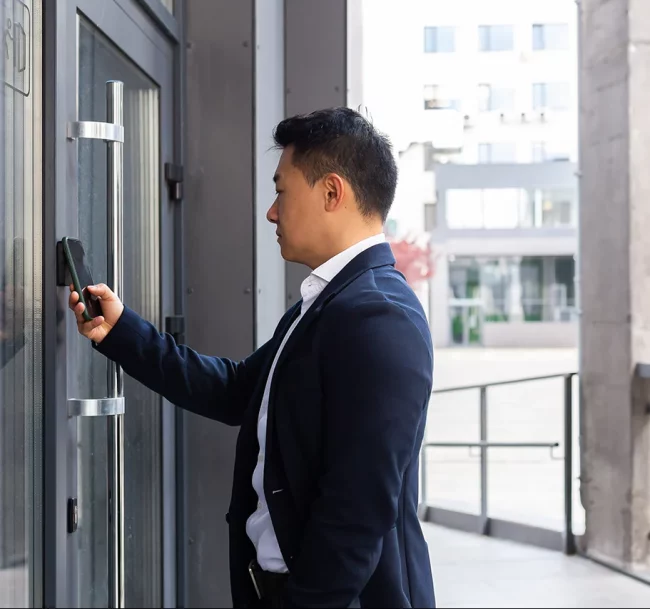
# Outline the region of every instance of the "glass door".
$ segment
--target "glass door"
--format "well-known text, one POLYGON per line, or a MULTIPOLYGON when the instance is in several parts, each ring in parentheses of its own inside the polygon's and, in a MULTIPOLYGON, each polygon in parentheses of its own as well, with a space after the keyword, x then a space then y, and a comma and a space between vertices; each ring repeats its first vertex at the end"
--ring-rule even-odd
MULTIPOLYGON (((78 595, 80 607, 125 606, 120 596, 129 591, 129 606, 161 606, 161 555, 159 542, 161 530, 161 399, 123 376, 71 328, 70 345, 76 365, 70 369, 69 387, 76 387, 76 395, 93 397, 123 395, 129 411, 111 417, 78 417, 77 443, 78 531, 78 595), (148 559, 142 562, 144 548, 148 559)), ((110 115, 109 103, 116 104, 124 129, 124 142, 111 145, 123 148, 123 168, 108 167, 113 150, 99 139, 78 139, 78 236, 84 245, 95 280, 117 287, 125 303, 155 324, 160 324, 160 169, 159 146, 160 118, 160 88, 127 59, 94 27, 81 16, 78 21, 78 109, 80 122, 110 115), (120 225, 111 244, 109 240, 112 232, 111 222, 120 225), (118 260, 111 274, 111 255, 114 251, 118 260), (111 197, 121 191, 121 202, 111 197)))
POLYGON ((42 606, 41 585, 42 569, 42 411, 42 279, 41 202, 42 195, 41 98, 42 5, 40 0, 0 0, 0 18, 3 34, 0 93, 0 582, 0 608, 42 606))
MULTIPOLYGON (((81 240, 94 281, 109 284, 130 308, 161 328, 162 315, 170 313, 173 275, 168 252, 173 251, 170 203, 164 185, 163 163, 172 161, 172 93, 173 55, 162 36, 157 38, 147 31, 140 12, 131 10, 118 0, 79 0, 66 14, 66 31, 72 31, 75 63, 68 72, 73 83, 68 96, 66 198, 57 197, 57 239, 67 236, 81 240)), ((175 501, 170 496, 166 454, 175 448, 162 440, 169 435, 170 410, 159 397, 123 375, 120 369, 93 350, 90 343, 78 334, 72 315, 68 312, 59 350, 66 379, 65 398, 68 422, 63 432, 67 439, 67 542, 65 553, 67 575, 66 606, 87 607, 168 607, 163 581, 173 575, 165 555, 175 531, 162 524, 171 520, 166 512, 175 501)))

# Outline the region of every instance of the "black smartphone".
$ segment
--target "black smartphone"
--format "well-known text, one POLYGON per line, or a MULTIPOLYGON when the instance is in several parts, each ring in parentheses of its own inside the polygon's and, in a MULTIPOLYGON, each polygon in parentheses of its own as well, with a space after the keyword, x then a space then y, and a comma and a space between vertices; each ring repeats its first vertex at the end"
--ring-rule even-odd
POLYGON ((100 300, 88 291, 87 287, 94 284, 86 259, 85 252, 81 241, 72 238, 64 237, 62 241, 63 248, 75 291, 79 294, 80 300, 85 306, 83 316, 86 321, 90 321, 94 318, 102 315, 100 300))

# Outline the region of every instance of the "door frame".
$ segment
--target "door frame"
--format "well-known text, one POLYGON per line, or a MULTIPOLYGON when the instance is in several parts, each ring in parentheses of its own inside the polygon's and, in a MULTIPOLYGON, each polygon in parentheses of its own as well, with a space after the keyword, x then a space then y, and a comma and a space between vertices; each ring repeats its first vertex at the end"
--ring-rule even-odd
MULTIPOLYGON (((75 538, 67 530, 67 499, 76 496, 76 469, 68 466, 75 451, 73 427, 77 422, 67 416, 66 325, 74 322, 67 308, 67 290, 56 286, 56 242, 77 223, 77 146, 67 138, 67 123, 77 121, 77 12, 81 13, 160 87, 160 206, 161 319, 182 313, 182 259, 178 236, 182 233, 180 203, 169 199, 164 170, 165 163, 183 164, 182 132, 177 126, 183 124, 184 93, 180 86, 184 73, 183 48, 182 0, 176 0, 176 16, 170 15, 158 0, 46 0, 43 9, 43 128, 44 148, 43 247, 43 386, 44 395, 43 600, 43 607, 73 606, 76 594, 75 568, 70 568, 75 555, 75 538)), ((176 509, 183 501, 176 494, 176 476, 181 448, 177 443, 179 415, 170 404, 162 402, 162 460, 163 606, 177 606, 177 596, 183 589, 182 551, 177 548, 183 522, 176 509)))

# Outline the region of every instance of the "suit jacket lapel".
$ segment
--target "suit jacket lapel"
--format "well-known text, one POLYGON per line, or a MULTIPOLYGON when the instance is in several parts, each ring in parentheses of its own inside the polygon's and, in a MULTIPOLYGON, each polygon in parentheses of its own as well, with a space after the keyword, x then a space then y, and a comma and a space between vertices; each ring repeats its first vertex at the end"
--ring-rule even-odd
POLYGON ((332 298, 363 273, 371 269, 395 264, 395 260, 390 247, 386 242, 369 248, 357 256, 340 271, 325 288, 297 325, 283 349, 277 364, 276 369, 281 366, 312 322, 317 318, 323 308, 332 298))
MULTIPOLYGON (((277 377, 277 373, 293 349, 299 342, 307 329, 318 316, 325 305, 338 293, 363 273, 369 269, 396 264, 389 244, 379 244, 368 249, 357 256, 336 275, 319 296, 296 326, 284 347, 277 363, 272 381, 269 399, 269 410, 267 419, 266 442, 266 456, 269 461, 275 450, 274 434, 276 409, 274 396, 276 392, 276 385, 274 381, 277 377)), ((269 367, 282 340, 300 312, 302 304, 301 300, 291 315, 287 314, 282 330, 278 335, 278 342, 269 367)), ((262 392, 269 370, 262 380, 261 388, 262 392)), ((265 469, 265 477, 268 481, 267 473, 265 469)))

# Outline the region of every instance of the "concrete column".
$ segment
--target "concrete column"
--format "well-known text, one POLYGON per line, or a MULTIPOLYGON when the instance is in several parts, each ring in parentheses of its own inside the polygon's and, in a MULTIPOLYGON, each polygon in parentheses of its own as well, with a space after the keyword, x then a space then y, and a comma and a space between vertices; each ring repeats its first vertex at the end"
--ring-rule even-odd
POLYGON ((648 390, 634 377, 637 363, 650 363, 650 173, 648 169, 650 150, 650 4, 645 0, 581 0, 580 123, 581 164, 580 247, 582 320, 581 333, 581 487, 586 516, 585 547, 589 553, 629 569, 649 567, 650 499, 650 421, 646 409, 648 390))

